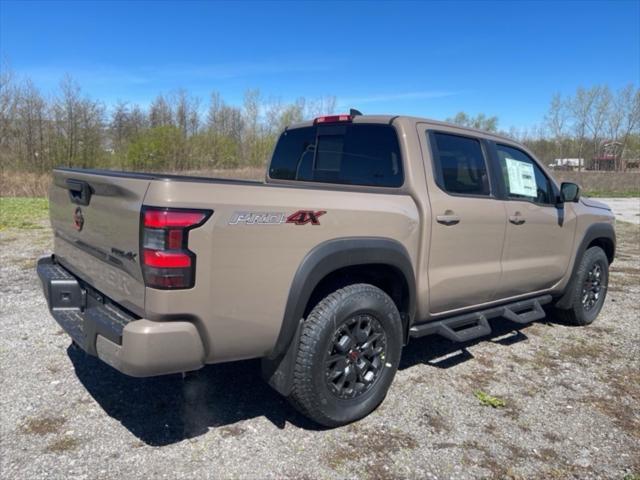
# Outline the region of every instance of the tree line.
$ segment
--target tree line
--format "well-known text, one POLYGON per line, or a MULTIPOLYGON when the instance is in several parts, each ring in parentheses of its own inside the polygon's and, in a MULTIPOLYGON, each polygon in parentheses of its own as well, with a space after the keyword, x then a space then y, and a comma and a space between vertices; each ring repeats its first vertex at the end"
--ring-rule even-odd
POLYGON ((598 168, 597 159, 604 157, 611 158, 613 170, 624 170, 632 164, 637 165, 640 158, 640 89, 630 84, 614 92, 607 85, 597 85, 589 88, 579 87, 574 94, 566 97, 556 93, 552 98, 547 112, 541 123, 527 129, 511 128, 505 131, 500 129, 498 117, 481 114, 474 116, 461 112, 446 121, 466 126, 500 133, 520 141, 526 145, 543 161, 548 164, 555 160, 568 158, 583 159, 585 168, 598 168))
POLYGON ((69 77, 62 80, 58 94, 46 99, 31 80, 16 81, 10 72, 4 71, 0 77, 0 162, 4 170, 44 173, 56 166, 93 167, 132 170, 174 170, 263 166, 268 159, 280 131, 289 124, 335 110, 335 97, 327 97, 311 100, 300 98, 291 103, 263 98, 258 89, 245 91, 242 107, 228 105, 217 91, 212 93, 207 105, 184 89, 158 95, 147 108, 121 101, 109 108, 102 103, 83 94, 78 84, 69 77))
MULTIPOLYGON (((4 66, 0 76, 0 163, 5 171, 47 172, 55 166, 93 167, 132 170, 174 170, 253 167, 263 166, 268 159, 279 132, 287 125, 303 119, 335 112, 336 97, 325 97, 314 100, 301 98, 289 104, 277 99, 265 99, 258 90, 247 90, 241 106, 230 105, 215 91, 205 103, 185 90, 158 95, 147 108, 122 101, 107 108, 104 103, 84 95, 77 83, 68 76, 62 80, 58 93, 46 98, 29 79, 18 79, 4 66)), ((448 120, 454 123, 506 134, 525 143, 547 164, 558 158, 584 158, 588 169, 591 159, 598 157, 604 141, 617 142, 615 169, 625 169, 629 160, 640 158, 640 91, 633 84, 614 92, 604 85, 578 89, 573 96, 563 97, 558 94, 552 97, 546 117, 538 126, 523 130, 512 128, 506 131, 500 129, 498 117, 481 114, 474 116, 461 112, 448 120)))

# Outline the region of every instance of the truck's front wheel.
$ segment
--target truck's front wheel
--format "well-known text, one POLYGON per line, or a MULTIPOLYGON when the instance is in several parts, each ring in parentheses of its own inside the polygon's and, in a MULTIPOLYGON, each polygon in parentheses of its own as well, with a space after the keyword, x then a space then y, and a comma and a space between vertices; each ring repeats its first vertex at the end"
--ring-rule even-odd
POLYGON ((608 286, 609 264, 606 254, 600 247, 595 246, 588 249, 584 254, 568 288, 572 296, 571 304, 568 309, 556 310, 557 316, 567 323, 582 326, 591 324, 597 317, 604 303, 608 286))
POLYGON ((399 312, 391 298, 379 288, 366 284, 354 284, 341 289, 327 296, 315 306, 304 323, 295 365, 293 389, 290 398, 295 407, 305 415, 321 425, 332 427, 342 425, 364 417, 372 411, 382 402, 398 368, 402 346, 402 326, 399 312))

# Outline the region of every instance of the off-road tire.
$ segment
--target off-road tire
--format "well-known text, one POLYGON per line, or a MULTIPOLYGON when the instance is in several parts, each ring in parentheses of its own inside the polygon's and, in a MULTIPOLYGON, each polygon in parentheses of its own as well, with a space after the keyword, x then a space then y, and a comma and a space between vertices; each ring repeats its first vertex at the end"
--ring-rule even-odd
POLYGON ((321 425, 328 427, 334 427, 350 423, 364 417, 376 409, 383 400, 393 380, 399 364, 402 347, 402 323, 400 314, 392 299, 384 292, 377 287, 367 284, 355 284, 347 286, 332 293, 319 302, 313 309, 305 320, 299 344, 294 372, 292 393, 288 396, 292 404, 304 415, 321 425), (340 398, 329 388, 326 360, 340 328, 359 315, 369 315, 374 318, 386 337, 385 350, 382 365, 370 387, 356 398, 340 398))
POLYGON ((554 309, 555 316, 565 323, 580 326, 585 326, 591 324, 597 317, 604 303, 608 286, 609 273, 608 269, 609 265, 608 259, 605 253, 600 247, 595 246, 586 250, 580 261, 579 265, 568 287, 571 295, 571 303, 568 309, 554 309), (585 283, 588 279, 589 273, 593 269, 594 265, 599 265, 602 272, 600 295, 596 303, 587 311, 583 302, 583 291, 585 283))

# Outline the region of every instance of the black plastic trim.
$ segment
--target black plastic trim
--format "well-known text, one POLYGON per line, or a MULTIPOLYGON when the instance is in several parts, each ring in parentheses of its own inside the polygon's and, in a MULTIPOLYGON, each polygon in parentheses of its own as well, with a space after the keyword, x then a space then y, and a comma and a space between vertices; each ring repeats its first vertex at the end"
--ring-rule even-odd
POLYGON ((89 205, 91 197, 93 192, 91 186, 87 182, 70 178, 66 180, 66 188, 68 189, 70 202, 78 205, 85 206, 89 205))
POLYGON ((362 265, 386 265, 394 267, 402 273, 407 284, 409 296, 408 303, 408 311, 405 316, 409 327, 415 316, 416 304, 416 291, 414 270, 408 252, 400 243, 392 239, 373 237, 349 237, 325 242, 317 246, 308 253, 300 264, 292 282, 279 335, 271 354, 263 360, 263 374, 271 386, 284 395, 288 395, 290 388, 290 382, 295 356, 291 353, 297 350, 297 341, 305 310, 315 288, 326 276, 341 268, 362 265))
POLYGON ((552 296, 547 294, 524 300, 512 302, 495 307, 491 307, 449 317, 439 320, 414 325, 410 330, 410 337, 421 337, 429 335, 439 335, 455 342, 464 342, 491 334, 491 327, 487 320, 496 317, 503 317, 515 323, 522 324, 527 324, 545 317, 545 313, 541 306, 552 301, 552 296))
POLYGON ((308 302, 314 289, 324 277, 341 268, 352 266, 372 264, 381 264, 395 267, 402 272, 408 285, 409 293, 409 318, 413 319, 415 312, 415 277, 413 267, 409 255, 404 247, 398 242, 392 239, 371 237, 350 237, 327 241, 317 246, 307 254, 298 268, 291 285, 282 325, 279 336, 271 356, 276 356, 283 353, 288 346, 294 333, 298 320, 302 318, 308 302))
POLYGON ((117 304, 57 262, 54 256, 40 258, 37 263, 37 273, 40 279, 49 310, 51 315, 71 338, 86 352, 91 355, 96 356, 96 339, 98 334, 121 346, 124 327, 130 322, 139 319, 136 315, 117 304), (63 292, 72 292, 70 305, 59 308, 57 300, 51 297, 52 293, 56 291, 56 283, 64 281, 63 292), (80 299, 72 293, 76 290, 80 292, 80 299))
POLYGON ((598 239, 606 239, 612 242, 613 250, 610 260, 610 264, 615 257, 616 245, 616 236, 614 226, 608 223, 594 223, 588 227, 577 249, 571 273, 570 280, 565 289, 560 299, 556 302, 555 306, 559 308, 570 308, 572 301, 571 295, 574 289, 572 288, 576 272, 579 266, 580 261, 586 250, 589 244, 598 239))

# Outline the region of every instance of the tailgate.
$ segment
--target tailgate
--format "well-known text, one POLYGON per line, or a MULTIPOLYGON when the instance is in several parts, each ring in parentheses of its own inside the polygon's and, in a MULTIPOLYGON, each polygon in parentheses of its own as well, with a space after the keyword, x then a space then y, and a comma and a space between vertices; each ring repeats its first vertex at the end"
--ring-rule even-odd
POLYGON ((53 171, 53 183, 50 190, 50 214, 54 237, 54 254, 60 263, 99 291, 124 307, 140 315, 144 312, 144 295, 145 291, 140 262, 140 217, 143 200, 152 177, 144 175, 127 175, 116 173, 62 169, 53 171))

